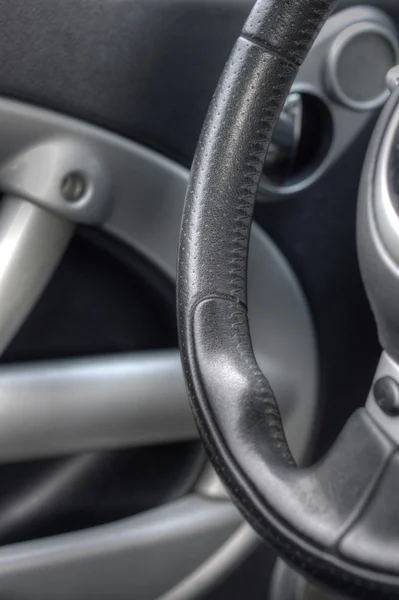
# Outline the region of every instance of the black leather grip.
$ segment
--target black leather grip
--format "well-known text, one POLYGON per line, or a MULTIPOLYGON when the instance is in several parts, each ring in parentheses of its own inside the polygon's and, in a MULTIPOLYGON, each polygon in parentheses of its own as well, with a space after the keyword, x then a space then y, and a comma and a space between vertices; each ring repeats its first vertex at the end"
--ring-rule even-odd
POLYGON ((234 500, 247 519, 280 554, 303 571, 353 595, 375 598, 375 594, 397 597, 399 568, 386 570, 379 565, 378 550, 364 561, 350 542, 352 530, 368 506, 396 451, 363 410, 351 418, 331 452, 321 463, 309 469, 300 469, 295 466, 286 441, 277 404, 272 391, 254 358, 247 319, 246 290, 248 244, 256 192, 272 132, 298 69, 333 5, 332 0, 258 0, 227 62, 210 107, 194 159, 183 217, 178 264, 178 308, 181 352, 191 402, 199 429, 212 461, 234 500))

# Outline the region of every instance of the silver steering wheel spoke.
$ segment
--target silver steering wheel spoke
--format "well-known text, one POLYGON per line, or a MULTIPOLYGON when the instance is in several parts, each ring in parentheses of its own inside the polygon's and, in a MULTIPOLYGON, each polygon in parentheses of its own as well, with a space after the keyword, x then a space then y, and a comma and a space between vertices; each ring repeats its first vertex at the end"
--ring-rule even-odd
POLYGON ((0 207, 0 354, 5 349, 20 327, 39 298, 56 268, 69 242, 75 227, 73 223, 21 198, 6 196, 2 201, 0 207))
POLYGON ((118 354, 101 357, 42 362, 35 364, 8 366, 0 367, 0 462, 8 462, 76 453, 88 451, 148 445, 194 439, 197 434, 187 397, 178 351, 160 351, 146 353, 118 354))

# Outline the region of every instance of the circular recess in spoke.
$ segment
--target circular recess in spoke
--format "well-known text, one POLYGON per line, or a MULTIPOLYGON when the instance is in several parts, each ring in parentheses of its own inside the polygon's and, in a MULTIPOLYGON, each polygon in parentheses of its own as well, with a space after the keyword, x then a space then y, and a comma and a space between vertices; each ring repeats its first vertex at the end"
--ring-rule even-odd
POLYGON ((85 195, 87 190, 87 183, 85 177, 82 173, 78 172, 71 172, 66 175, 63 179, 61 185, 61 191, 63 198, 69 202, 77 202, 81 200, 85 195))

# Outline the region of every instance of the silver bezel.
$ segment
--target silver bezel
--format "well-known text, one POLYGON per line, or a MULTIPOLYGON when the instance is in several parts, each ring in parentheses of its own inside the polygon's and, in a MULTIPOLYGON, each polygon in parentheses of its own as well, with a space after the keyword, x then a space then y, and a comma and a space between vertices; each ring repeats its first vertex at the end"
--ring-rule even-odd
POLYGON ((356 101, 345 93, 340 84, 337 72, 338 65, 341 55, 347 44, 360 35, 367 33, 376 33, 385 38, 385 40, 391 44, 396 59, 399 60, 399 48, 398 41, 393 31, 389 28, 379 23, 367 22, 360 22, 349 26, 338 35, 331 46, 330 50, 327 57, 327 80, 328 86, 338 101, 349 108, 360 111, 369 111, 382 106, 389 96, 389 90, 387 89, 374 98, 366 101, 356 101))

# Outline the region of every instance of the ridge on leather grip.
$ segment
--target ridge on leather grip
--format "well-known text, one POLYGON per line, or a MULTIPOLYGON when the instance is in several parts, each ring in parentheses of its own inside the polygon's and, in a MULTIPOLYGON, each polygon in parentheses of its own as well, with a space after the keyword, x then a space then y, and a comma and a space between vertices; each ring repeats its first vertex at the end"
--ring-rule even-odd
POLYGON ((399 562, 382 569, 377 547, 364 556, 355 549, 353 539, 371 540, 374 522, 367 519, 369 505, 373 506, 380 487, 392 491, 391 464, 398 462, 396 449, 362 409, 353 415, 328 455, 314 467, 299 470, 294 464, 285 437, 277 404, 272 391, 254 358, 248 325, 246 303, 246 273, 249 235, 255 198, 265 156, 273 129, 300 65, 333 5, 331 0, 258 0, 229 58, 209 109, 194 159, 183 216, 178 265, 178 305, 180 348, 190 399, 198 427, 211 459, 234 500, 247 519, 280 554, 302 571, 346 592, 364 598, 399 597, 399 562))

